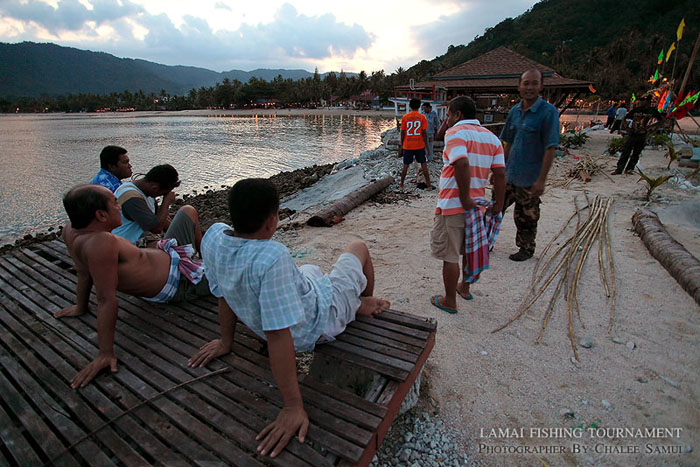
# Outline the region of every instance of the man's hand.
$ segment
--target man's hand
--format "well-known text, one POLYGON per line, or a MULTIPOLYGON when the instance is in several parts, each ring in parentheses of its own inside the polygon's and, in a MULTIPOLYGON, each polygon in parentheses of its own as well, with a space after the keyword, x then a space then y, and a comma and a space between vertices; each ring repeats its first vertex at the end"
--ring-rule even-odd
POLYGON ((502 204, 498 205, 495 202, 489 209, 493 216, 495 216, 501 213, 503 209, 503 205, 502 204))
POLYGON ((545 188, 545 182, 538 179, 535 183, 531 186, 529 194, 531 199, 537 198, 541 196, 544 192, 545 188))
POLYGON ((257 435, 256 440, 263 439, 257 449, 262 455, 266 455, 272 450, 270 457, 276 457, 283 450, 293 436, 298 432, 298 439, 300 443, 303 443, 308 430, 309 422, 308 417, 302 406, 284 407, 278 415, 275 421, 267 426, 257 435))
POLYGON ((221 339, 215 339, 204 345, 188 360, 188 367, 201 367, 205 366, 213 359, 220 356, 225 355, 231 352, 231 345, 225 345, 221 339))
POLYGON ((112 353, 104 354, 100 353, 97 357, 77 374, 71 381, 71 388, 74 389, 85 386, 103 369, 109 367, 112 373, 117 373, 117 357, 112 353))
POLYGON ((174 202, 176 197, 176 196, 175 192, 171 190, 166 194, 163 197, 163 205, 168 206, 174 202))
POLYGON ((403 148, 400 146, 399 145, 398 152, 398 157, 403 157, 403 148))
POLYGON ((464 202, 463 208, 466 210, 470 210, 476 208, 477 206, 476 202, 470 197, 468 197, 464 202))

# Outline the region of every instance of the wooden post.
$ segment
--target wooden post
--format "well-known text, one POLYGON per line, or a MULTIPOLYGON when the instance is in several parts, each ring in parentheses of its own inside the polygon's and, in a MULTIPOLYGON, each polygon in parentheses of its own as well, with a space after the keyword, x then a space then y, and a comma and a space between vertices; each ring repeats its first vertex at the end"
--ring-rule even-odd
POLYGON ((699 33, 692 53, 687 67, 686 72, 679 91, 678 96, 682 96, 689 77, 690 71, 697 56, 699 45, 700 47, 700 33, 699 33))

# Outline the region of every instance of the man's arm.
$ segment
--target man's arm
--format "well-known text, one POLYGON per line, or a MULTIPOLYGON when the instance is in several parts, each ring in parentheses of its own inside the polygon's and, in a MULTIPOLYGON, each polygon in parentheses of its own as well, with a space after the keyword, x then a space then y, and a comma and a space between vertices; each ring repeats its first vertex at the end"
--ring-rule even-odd
POLYGON ((493 186, 493 190, 495 199, 492 208, 493 213, 496 214, 502 211, 504 203, 505 197, 505 189, 506 183, 505 168, 503 167, 492 168, 492 174, 491 178, 493 186))
MULTIPOLYGON (((76 304, 72 305, 54 313, 54 317, 58 318, 78 316, 85 314, 89 309, 89 298, 93 283, 92 277, 87 269, 80 260, 73 257, 76 268, 77 274, 76 304)), ((65 228, 63 232, 63 239, 66 244, 70 243, 66 236, 66 232, 69 228, 65 228)), ((69 249, 72 255, 74 253, 69 249)))
POLYGON ((268 344, 268 349, 271 368, 275 380, 282 395, 284 406, 278 415, 275 421, 267 426, 257 435, 256 440, 262 440, 257 448, 263 456, 271 451, 270 456, 275 457, 282 451, 292 437, 298 432, 299 442, 303 443, 308 429, 309 423, 308 417, 304 409, 297 378, 295 353, 293 340, 289 328, 285 328, 277 331, 265 331, 268 344))
POLYGON ((459 194, 459 198, 463 208, 466 210, 472 209, 476 207, 475 201, 469 196, 470 186, 470 169, 469 162, 467 157, 463 157, 453 162, 455 180, 458 186, 459 194))
POLYGON ((398 150, 398 155, 401 156, 402 156, 403 148, 403 142, 405 138, 405 135, 406 131, 402 129, 400 131, 400 144, 398 150))
POLYGON ((235 329, 238 319, 237 317, 223 297, 218 298, 218 314, 221 334, 221 338, 213 340, 201 347, 198 352, 189 359, 188 366, 193 367, 202 367, 208 364, 214 358, 230 353, 232 349, 234 337, 235 329))
POLYGON ((546 182, 547 177, 554 159, 555 151, 555 147, 550 147, 545 150, 543 158, 542 166, 539 177, 536 181, 532 186, 530 190, 530 197, 535 198, 540 196, 544 193, 546 182))
POLYGON ((150 230, 153 233, 158 233, 166 231, 170 225, 169 210, 170 205, 174 202, 176 195, 172 190, 165 195, 164 194, 163 199, 161 205, 157 207, 155 216, 158 220, 158 224, 150 230))
POLYGON ((86 385, 103 369, 109 366, 112 372, 117 372, 117 359, 114 353, 114 337, 118 308, 116 293, 118 281, 118 269, 119 247, 117 238, 110 233, 98 234, 85 245, 84 256, 87 261, 89 273, 95 283, 98 304, 97 311, 97 327, 99 352, 97 357, 78 373, 71 381, 71 387, 75 389, 86 385))
POLYGON ((505 142, 503 142, 504 153, 504 157, 505 161, 507 161, 511 147, 511 143, 505 142))

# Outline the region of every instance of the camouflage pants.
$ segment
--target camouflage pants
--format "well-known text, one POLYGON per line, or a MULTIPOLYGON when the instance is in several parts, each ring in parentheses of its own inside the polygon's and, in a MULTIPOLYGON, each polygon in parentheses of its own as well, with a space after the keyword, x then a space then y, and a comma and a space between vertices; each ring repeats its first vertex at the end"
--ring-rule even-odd
POLYGON ((516 246, 531 253, 534 253, 536 245, 537 224, 540 216, 540 210, 539 206, 541 202, 540 198, 531 199, 529 193, 529 187, 518 187, 508 183, 506 186, 503 214, 505 218, 505 212, 510 205, 515 204, 514 213, 514 221, 517 229, 516 238, 516 246))

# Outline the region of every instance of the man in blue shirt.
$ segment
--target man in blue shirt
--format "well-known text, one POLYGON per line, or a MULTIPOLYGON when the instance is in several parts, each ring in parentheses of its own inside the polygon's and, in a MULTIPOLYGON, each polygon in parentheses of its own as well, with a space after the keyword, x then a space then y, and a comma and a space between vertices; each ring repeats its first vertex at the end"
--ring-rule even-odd
POLYGON ((422 105, 421 111, 426 117, 428 124, 428 128, 427 132, 428 136, 427 154, 427 161, 429 162, 433 160, 433 150, 434 140, 437 132, 440 126, 440 120, 435 110, 432 110, 432 105, 428 102, 424 102, 422 105))
POLYGON ((516 241, 519 251, 509 256, 512 261, 523 261, 533 257, 536 245, 535 241, 539 216, 540 196, 544 193, 546 180, 554 158, 554 153, 559 141, 559 118, 557 109, 538 96, 543 88, 543 77, 540 71, 534 68, 523 73, 520 77, 518 88, 522 101, 510 110, 500 137, 504 142, 504 150, 506 161, 506 190, 503 214, 511 204, 515 203, 514 220, 517 228, 516 241))
POLYGON ((607 115, 607 119, 606 123, 604 127, 607 128, 611 128, 612 125, 614 121, 616 112, 617 111, 616 104, 613 102, 609 109, 608 109, 606 113, 607 115))
POLYGON ((127 150, 121 147, 111 145, 105 147, 100 154, 100 162, 101 168, 97 175, 90 181, 90 184, 96 184, 104 186, 114 192, 122 184, 121 180, 132 176, 132 169, 127 150))

